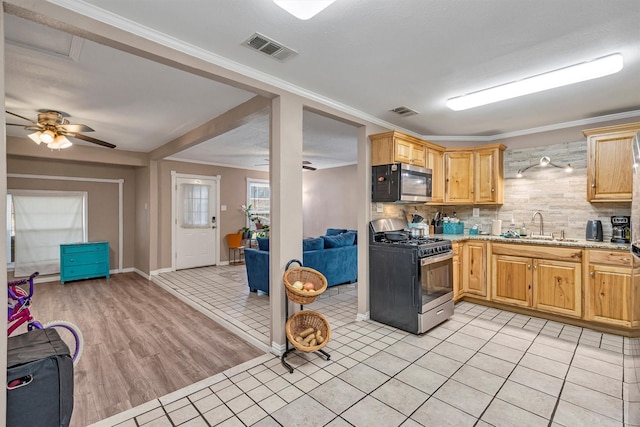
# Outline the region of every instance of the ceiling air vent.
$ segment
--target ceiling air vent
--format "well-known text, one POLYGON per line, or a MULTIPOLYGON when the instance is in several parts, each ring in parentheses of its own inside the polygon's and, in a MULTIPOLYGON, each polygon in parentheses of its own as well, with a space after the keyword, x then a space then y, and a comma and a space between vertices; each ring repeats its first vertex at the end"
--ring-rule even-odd
POLYGON ((418 112, 407 107, 401 106, 402 107, 397 107, 391 110, 390 111, 398 114, 404 117, 412 116, 415 115, 419 114, 418 112))
POLYGON ((259 33, 254 33, 249 39, 244 42, 244 45, 261 52, 267 55, 282 61, 298 53, 294 50, 289 48, 259 33))

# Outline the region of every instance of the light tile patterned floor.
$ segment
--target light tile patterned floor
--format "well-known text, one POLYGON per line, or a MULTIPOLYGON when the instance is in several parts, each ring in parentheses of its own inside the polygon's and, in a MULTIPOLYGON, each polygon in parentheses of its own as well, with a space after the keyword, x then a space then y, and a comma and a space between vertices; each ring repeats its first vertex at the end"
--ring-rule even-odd
MULTIPOLYGON (((166 289, 178 294, 187 302, 205 310, 215 320, 229 324, 270 347, 269 328, 269 296, 261 292, 250 293, 247 282, 245 265, 229 265, 223 266, 206 267, 161 274, 152 280, 166 289)), ((357 313, 357 284, 347 284, 330 287, 312 303, 304 308, 320 311, 328 320, 332 327, 336 328, 355 321, 357 313)))
MULTIPOLYGON (((292 375, 285 370, 276 356, 267 354, 196 384, 96 424, 100 426, 263 426, 418 426, 422 425, 483 426, 607 426, 640 425, 640 341, 502 311, 465 302, 457 305, 451 319, 419 337, 372 321, 352 322, 337 326, 332 324, 332 339, 325 348, 331 355, 329 362, 315 354, 296 353, 287 358, 296 368, 292 375)), ((218 283, 231 274, 220 267, 206 273, 218 283)), ((324 308, 328 308, 339 294, 325 297, 324 308)), ((201 280, 201 273, 193 272, 177 274, 201 280)), ((225 304, 242 313, 235 302, 222 298, 225 304)))

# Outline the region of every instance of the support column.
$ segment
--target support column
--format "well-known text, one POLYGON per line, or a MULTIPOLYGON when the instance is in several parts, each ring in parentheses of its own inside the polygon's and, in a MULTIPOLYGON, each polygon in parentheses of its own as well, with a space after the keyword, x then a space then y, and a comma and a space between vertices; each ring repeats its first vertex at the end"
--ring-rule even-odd
MULTIPOLYGON (((285 329, 285 291, 283 283, 283 276, 287 262, 292 259, 302 260, 303 219, 302 214, 302 191, 303 107, 298 97, 287 95, 272 100, 271 117, 270 165, 271 213, 270 240, 270 294, 271 320, 271 337, 272 351, 277 354, 282 354, 285 349, 286 338, 285 329)), ((293 312, 291 305, 289 313, 293 312)))
POLYGON ((371 171, 370 160, 371 158, 367 127, 362 126, 358 128, 357 177, 358 198, 355 202, 357 206, 366 207, 359 210, 357 215, 358 237, 358 284, 357 288, 358 302, 358 308, 356 320, 364 320, 369 319, 370 314, 369 309, 369 259, 368 255, 369 235, 369 223, 371 219, 371 171))

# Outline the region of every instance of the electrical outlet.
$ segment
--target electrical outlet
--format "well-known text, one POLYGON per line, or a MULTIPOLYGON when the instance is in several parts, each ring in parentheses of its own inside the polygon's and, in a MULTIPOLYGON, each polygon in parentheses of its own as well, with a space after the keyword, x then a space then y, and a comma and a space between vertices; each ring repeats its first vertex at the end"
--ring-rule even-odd
POLYGON ((227 210, 227 206, 225 205, 221 205, 220 208, 221 211, 225 211, 227 210))
POLYGON ((479 212, 479 208, 473 208, 473 211, 472 216, 477 218, 478 217, 480 216, 479 212))
POLYGON ((376 205, 376 212, 379 213, 383 213, 383 203, 379 202, 377 202, 376 205))

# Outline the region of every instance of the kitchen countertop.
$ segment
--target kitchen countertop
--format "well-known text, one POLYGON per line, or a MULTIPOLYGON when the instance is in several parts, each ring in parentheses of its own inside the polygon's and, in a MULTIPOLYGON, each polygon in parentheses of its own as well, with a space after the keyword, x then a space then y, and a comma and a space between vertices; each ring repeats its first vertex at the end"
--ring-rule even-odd
POLYGON ((605 241, 603 242, 588 241, 583 239, 571 239, 571 241, 536 239, 532 239, 527 237, 513 238, 509 238, 491 235, 470 235, 466 233, 464 234, 434 234, 429 237, 441 238, 457 242, 471 240, 489 241, 493 242, 523 244, 532 244, 554 246, 576 247, 596 249, 621 250, 630 251, 630 244, 614 243, 605 241))

